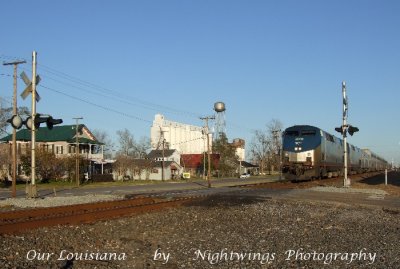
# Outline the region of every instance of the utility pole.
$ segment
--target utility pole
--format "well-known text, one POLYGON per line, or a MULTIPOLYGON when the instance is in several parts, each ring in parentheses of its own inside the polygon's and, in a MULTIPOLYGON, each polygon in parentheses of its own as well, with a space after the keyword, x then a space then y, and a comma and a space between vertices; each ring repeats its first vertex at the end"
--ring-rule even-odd
POLYGON ((79 188, 80 184, 80 178, 79 173, 80 175, 79 166, 79 143, 78 134, 79 120, 83 119, 83 117, 76 117, 72 119, 75 119, 76 121, 76 128, 75 141, 76 143, 75 147, 76 165, 76 172, 75 170, 76 176, 76 183, 79 188))
POLYGON ((206 179, 205 170, 206 162, 205 164, 206 157, 206 153, 205 155, 206 150, 205 139, 206 141, 205 135, 205 131, 203 131, 203 177, 204 181, 206 179))
POLYGON ((207 146, 208 164, 207 178, 208 184, 208 188, 211 188, 211 180, 210 182, 211 174, 211 168, 210 151, 210 143, 209 130, 208 121, 211 119, 215 119, 215 116, 208 116, 206 117, 200 117, 200 119, 205 121, 205 132, 207 136, 207 146))
MULTIPOLYGON (((12 197, 16 198, 16 189, 17 167, 17 153, 16 134, 16 130, 17 129, 13 128, 12 141, 12 158, 13 162, 12 167, 12 197)), ((18 64, 22 64, 27 62, 25 61, 15 61, 13 62, 3 63, 3 65, 13 65, 14 67, 14 77, 13 75, 14 80, 13 101, 13 116, 16 116, 18 112, 17 109, 17 68, 18 64)))
POLYGON ((162 146, 162 159, 161 163, 162 165, 162 181, 166 180, 165 179, 164 168, 165 164, 164 166, 165 156, 165 143, 166 141, 163 135, 162 146))

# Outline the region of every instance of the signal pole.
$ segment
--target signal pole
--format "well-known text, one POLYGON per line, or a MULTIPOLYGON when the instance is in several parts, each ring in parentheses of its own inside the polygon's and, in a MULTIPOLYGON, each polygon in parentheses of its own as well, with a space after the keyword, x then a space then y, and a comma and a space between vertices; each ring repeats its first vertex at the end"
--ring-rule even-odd
POLYGON ((79 173, 80 175, 79 166, 79 145, 78 134, 79 120, 83 119, 83 117, 75 117, 77 118, 72 118, 76 120, 76 132, 75 136, 76 140, 75 152, 76 158, 76 171, 75 169, 76 177, 76 183, 79 188, 80 184, 80 180, 79 173))
POLYGON ((36 141, 36 128, 35 124, 36 110, 36 71, 37 65, 36 58, 37 54, 36 51, 33 51, 32 56, 32 106, 31 117, 32 121, 31 134, 31 184, 28 191, 28 194, 30 198, 35 198, 37 197, 37 193, 35 181, 36 177, 36 157, 35 153, 36 141))
POLYGON ((346 85, 344 80, 342 83, 343 106, 343 122, 341 127, 339 127, 335 128, 335 130, 343 135, 344 150, 344 154, 343 158, 344 162, 344 172, 343 187, 350 187, 350 180, 348 177, 348 161, 347 140, 347 132, 352 136, 354 133, 359 131, 359 128, 348 124, 347 122, 348 110, 348 102, 346 94, 346 85))
MULTIPOLYGON (((17 153, 16 134, 16 130, 17 129, 13 128, 12 141, 12 158, 13 162, 12 167, 12 197, 16 198, 16 189, 17 167, 17 153)), ((25 61, 15 61, 13 62, 3 63, 3 65, 13 65, 14 67, 14 77, 13 75, 14 80, 13 101, 13 116, 17 116, 17 68, 18 64, 22 64, 27 62, 25 61)))
POLYGON ((350 187, 350 180, 348 177, 347 169, 348 171, 347 162, 347 123, 348 105, 346 93, 346 85, 344 80, 342 83, 343 107, 343 120, 342 127, 343 131, 344 151, 344 175, 343 186, 346 187, 350 187))
POLYGON ((211 188, 211 180, 210 182, 211 174, 211 170, 210 153, 210 147, 209 130, 208 121, 211 119, 215 119, 215 116, 208 116, 206 117, 200 117, 200 119, 205 121, 205 130, 207 137, 207 147, 208 163, 207 180, 208 184, 208 188, 211 188))

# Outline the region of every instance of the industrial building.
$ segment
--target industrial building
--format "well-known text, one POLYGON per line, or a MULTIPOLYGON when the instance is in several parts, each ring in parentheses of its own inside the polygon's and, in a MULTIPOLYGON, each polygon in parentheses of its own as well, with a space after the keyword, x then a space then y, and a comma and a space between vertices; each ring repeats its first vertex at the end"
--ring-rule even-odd
MULTIPOLYGON (((156 114, 153 123, 151 127, 151 135, 150 133, 151 147, 153 149, 175 149, 181 154, 201 154, 207 150, 207 137, 203 132, 204 128, 202 127, 166 120, 164 116, 160 114, 156 114)), ((210 149, 212 146, 212 134, 209 134, 210 138, 209 139, 210 149)))

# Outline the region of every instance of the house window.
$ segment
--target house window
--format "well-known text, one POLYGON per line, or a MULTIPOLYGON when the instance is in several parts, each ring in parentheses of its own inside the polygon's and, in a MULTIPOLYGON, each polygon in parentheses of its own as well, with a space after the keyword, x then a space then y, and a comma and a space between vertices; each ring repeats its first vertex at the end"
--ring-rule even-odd
POLYGON ((74 153, 75 153, 75 148, 77 148, 73 145, 69 145, 68 148, 68 153, 71 153, 69 154, 74 153))
POLYGON ((63 154, 63 148, 65 148, 61 145, 57 145, 56 148, 56 154, 63 154))
POLYGON ((151 171, 152 173, 157 174, 158 174, 158 169, 153 168, 151 171))
POLYGON ((50 153, 54 153, 54 144, 43 144, 42 147, 44 151, 46 151, 50 153))

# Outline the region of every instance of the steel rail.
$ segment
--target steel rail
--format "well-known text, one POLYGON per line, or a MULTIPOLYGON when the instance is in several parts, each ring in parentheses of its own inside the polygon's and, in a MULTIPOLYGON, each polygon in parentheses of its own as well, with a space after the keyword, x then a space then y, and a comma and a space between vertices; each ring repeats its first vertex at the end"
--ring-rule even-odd
POLYGON ((101 220, 113 219, 125 216, 145 213, 159 210, 165 208, 179 206, 189 201, 192 201, 205 196, 203 195, 196 196, 175 198, 169 200, 149 198, 142 198, 84 204, 28 210, 22 210, 11 212, 4 212, 0 213, 0 234, 13 233, 19 233, 31 229, 59 225, 73 225, 85 223, 90 223, 101 220))

